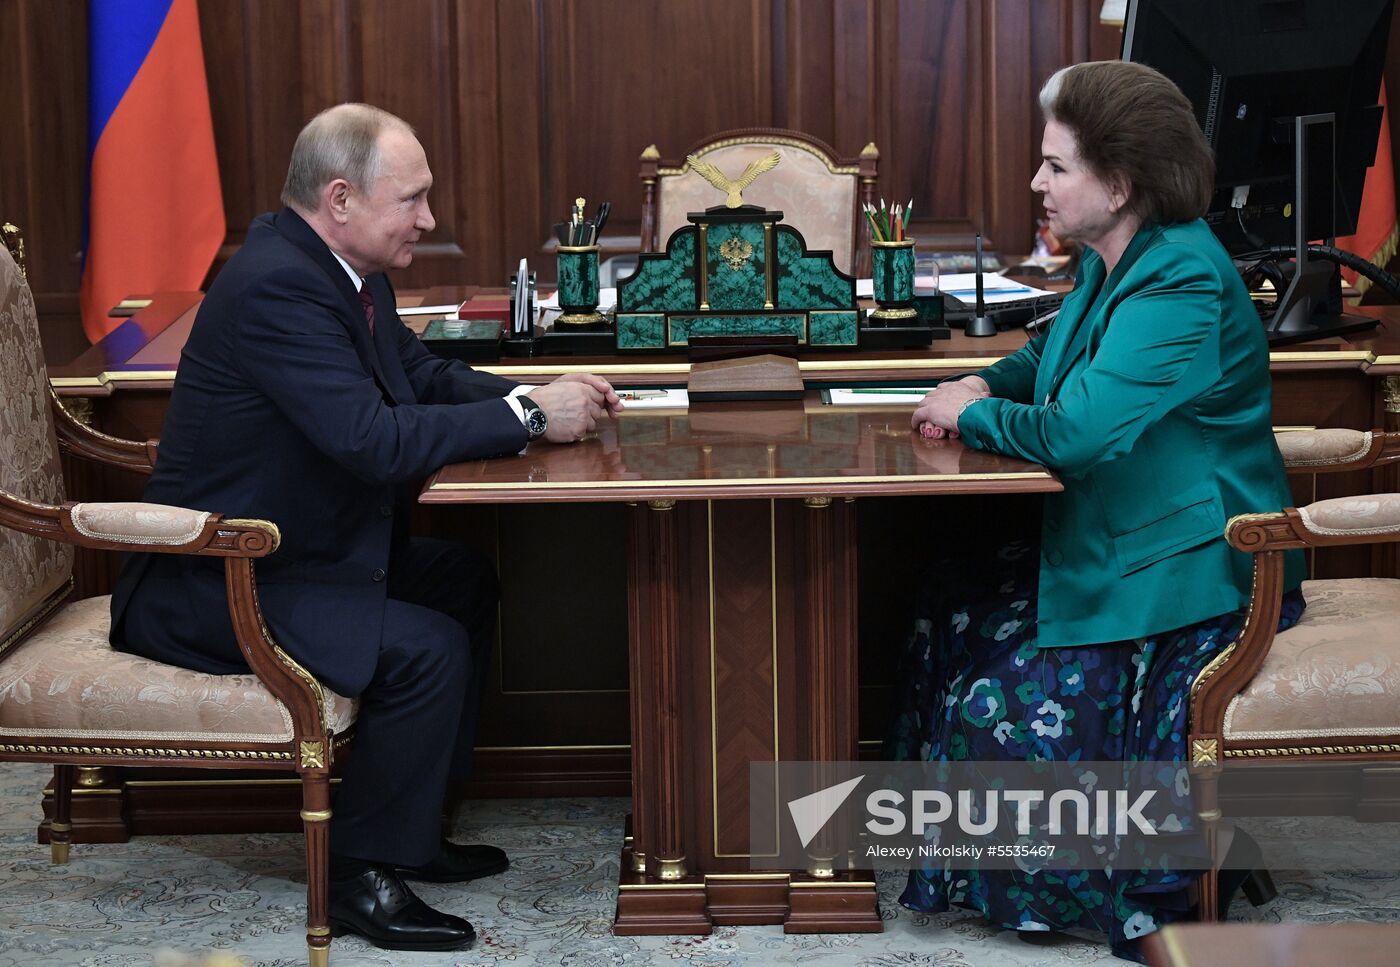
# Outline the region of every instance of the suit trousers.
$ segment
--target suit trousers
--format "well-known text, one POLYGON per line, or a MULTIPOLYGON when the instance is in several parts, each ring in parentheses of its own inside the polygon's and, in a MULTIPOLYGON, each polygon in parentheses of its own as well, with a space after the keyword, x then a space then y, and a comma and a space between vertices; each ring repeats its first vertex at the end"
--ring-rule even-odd
POLYGON ((441 829, 441 814, 446 794, 469 775, 484 677, 488 668, 498 597, 498 583, 492 563, 484 554, 452 542, 413 537, 391 557, 382 637, 374 675, 360 698, 356 734, 346 760, 331 819, 330 846, 332 853, 374 862, 408 866, 422 865, 438 854, 441 829))

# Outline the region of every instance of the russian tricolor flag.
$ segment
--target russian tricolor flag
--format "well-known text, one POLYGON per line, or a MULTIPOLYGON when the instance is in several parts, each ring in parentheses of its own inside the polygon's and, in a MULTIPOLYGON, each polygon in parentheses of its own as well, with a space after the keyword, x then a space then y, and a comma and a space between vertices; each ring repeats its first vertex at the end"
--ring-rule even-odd
POLYGON ((89 0, 89 179, 81 300, 83 324, 90 340, 97 342, 121 320, 108 318, 108 310, 131 293, 199 289, 225 235, 225 222, 200 34, 196 0, 89 0))

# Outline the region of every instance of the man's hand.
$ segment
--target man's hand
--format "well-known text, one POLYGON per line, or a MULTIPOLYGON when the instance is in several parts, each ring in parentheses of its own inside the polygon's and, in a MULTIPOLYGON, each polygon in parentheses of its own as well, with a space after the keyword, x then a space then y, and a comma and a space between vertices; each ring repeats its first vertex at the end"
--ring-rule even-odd
POLYGON ((617 415, 623 410, 623 403, 609 382, 601 377, 586 373, 579 374, 565 374, 556 378, 555 383, 566 382, 581 382, 586 383, 600 392, 603 396, 603 403, 613 417, 617 415))
POLYGON ((546 385, 531 390, 528 395, 544 411, 547 418, 546 440, 555 443, 577 442, 596 427, 606 408, 613 415, 621 411, 623 405, 609 383, 601 378, 590 374, 567 374, 546 385))
POLYGON ((990 397, 990 388, 982 377, 973 375, 957 380, 945 381, 928 394, 911 415, 911 426, 927 439, 957 438, 957 428, 957 417, 963 403, 968 400, 990 397))

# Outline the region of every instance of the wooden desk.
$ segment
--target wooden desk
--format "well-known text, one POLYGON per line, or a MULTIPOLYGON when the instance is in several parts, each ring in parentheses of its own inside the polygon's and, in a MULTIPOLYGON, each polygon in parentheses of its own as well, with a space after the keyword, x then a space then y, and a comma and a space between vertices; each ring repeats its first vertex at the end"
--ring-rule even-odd
POLYGON ((1299 923, 1255 924, 1230 923, 1226 924, 1173 924, 1146 938, 1144 945, 1150 967, 1214 967, 1225 963, 1235 967, 1330 967, 1341 963, 1351 967, 1386 967, 1395 963, 1400 942, 1400 924, 1358 923, 1336 924, 1303 924, 1299 923))
MULTIPOLYGON (((421 506, 414 527, 473 543, 497 560, 501 574, 531 567, 563 606, 541 609, 527 591, 507 581, 502 604, 502 638, 484 700, 475 795, 621 795, 630 793, 631 756, 628 649, 629 600, 620 578, 628 553, 625 538, 632 509, 616 499, 575 490, 567 503, 555 502, 564 494, 537 490, 546 499, 530 504, 479 503, 449 508, 421 506), (586 627, 576 620, 578 601, 588 602, 593 618, 586 627)), ((862 497, 837 513, 855 512, 863 565, 856 584, 859 618, 862 749, 875 750, 883 733, 893 674, 888 655, 907 632, 903 616, 925 548, 907 535, 941 533, 949 516, 983 519, 982 508, 974 497, 862 497)), ((71 364, 50 370, 59 393, 98 429, 140 440, 159 435, 179 354, 194 317, 198 294, 164 294, 71 364)), ((1400 309, 1372 309, 1382 328, 1360 337, 1286 348, 1272 355, 1276 425, 1400 426, 1400 380, 1400 309)), ((236 792, 204 785, 142 785, 118 775, 93 775, 75 798, 78 841, 123 840, 134 832, 299 828, 294 787, 249 784, 236 792)), ((921 353, 810 354, 800 362, 809 385, 892 382, 919 385, 939 376, 977 368, 1021 345, 1018 332, 977 341, 959 333, 921 353)), ((683 384, 689 367, 681 355, 594 359, 512 360, 488 367, 523 380, 542 382, 561 372, 586 368, 603 371, 621 385, 683 384)), ((64 461, 73 499, 138 499, 144 482, 127 474, 64 461)), ((1400 575, 1400 547, 1317 556, 1318 576, 1400 575)), ((1394 467, 1388 475, 1336 475, 1298 480, 1294 497, 1303 502, 1369 487, 1397 489, 1394 467)), ((110 591, 115 569, 111 557, 78 552, 79 595, 110 591)), ((1316 806, 1345 814, 1370 793, 1357 782, 1338 782, 1336 802, 1316 806)), ((457 287, 404 295, 412 304, 442 304, 475 291, 457 287)), ((740 527, 728 516, 737 503, 716 499, 721 527, 740 527)), ((764 447, 755 442, 741 459, 761 467, 764 447)), ((1033 497, 998 496, 997 514, 1033 497)), ((686 494, 675 519, 694 514, 696 494, 686 494)), ((774 426, 777 456, 790 452, 782 426, 774 426)), ((560 450, 558 460, 577 460, 586 450, 560 450)), ((552 463, 541 467, 558 481, 565 468, 552 463)), ((892 444, 870 448, 868 467, 892 444)))
MULTIPOLYGON (((1400 307, 1372 307, 1358 310, 1381 320, 1376 330, 1321 342, 1286 346, 1270 354, 1274 380, 1274 422, 1276 426, 1400 427, 1400 307)), ((60 396, 81 401, 97 427, 121 437, 157 437, 178 359, 201 296, 197 293, 164 293, 72 363, 49 371, 60 396)), ((1024 331, 1010 331, 977 340, 955 330, 951 339, 938 341, 927 349, 872 353, 809 351, 799 362, 808 387, 878 383, 926 384, 949 374, 974 370, 1018 349, 1027 340, 1024 331)), ((690 368, 683 353, 627 356, 508 359, 480 367, 526 382, 545 382, 565 372, 593 371, 626 386, 684 385, 690 368)), ((1336 548, 1314 555, 1317 577, 1367 575, 1400 576, 1400 547, 1336 548)), ((1400 489, 1400 467, 1381 471, 1297 479, 1293 488, 1298 503, 1370 489, 1400 489)), ((138 492, 123 475, 100 474, 85 466, 71 466, 73 493, 133 498, 138 492)), ((79 592, 100 593, 111 586, 111 565, 89 553, 79 552, 79 592)), ((481 290, 459 286, 400 293, 400 303, 405 307, 457 303, 481 290)), ((423 317, 409 317, 410 325, 420 330, 427 324, 423 317)))
MULTIPOLYGON (((615 932, 622 934, 708 933, 714 924, 783 923, 788 932, 881 930, 873 875, 833 869, 831 859, 814 859, 807 869, 791 873, 751 872, 749 777, 750 761, 849 761, 858 758, 857 498, 885 496, 1050 492, 1062 487, 1044 468, 966 448, 958 441, 927 441, 910 432, 907 406, 826 407, 810 392, 805 402, 698 404, 688 410, 630 410, 576 446, 532 445, 520 456, 449 465, 430 479, 419 500, 428 504, 625 502, 633 805, 630 840, 623 845, 615 932)), ((558 601, 552 588, 535 586, 536 606, 558 601)), ((588 602, 574 601, 574 620, 588 622, 588 602)))

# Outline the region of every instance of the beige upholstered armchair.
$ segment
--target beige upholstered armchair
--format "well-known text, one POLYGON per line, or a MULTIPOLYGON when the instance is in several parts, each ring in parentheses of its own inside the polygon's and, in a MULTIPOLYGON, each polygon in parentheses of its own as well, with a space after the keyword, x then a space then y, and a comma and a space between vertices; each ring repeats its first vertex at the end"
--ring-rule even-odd
MULTIPOLYGON (((1245 626, 1238 642, 1205 667, 1192 687, 1189 742, 1198 807, 1214 856, 1218 820, 1218 773, 1226 758, 1333 762, 1400 759, 1400 578, 1309 579, 1302 587, 1308 604, 1300 623, 1276 635, 1286 550, 1400 541, 1400 492, 1328 499, 1280 512, 1239 516, 1227 524, 1226 537, 1235 548, 1254 555, 1253 591, 1245 626), (1374 688, 1348 688, 1359 675, 1372 680, 1374 688)), ((1290 473, 1322 473, 1362 470, 1400 461, 1400 434, 1345 429, 1280 433, 1277 438, 1290 473)), ((1216 919, 1219 877, 1217 869, 1202 880, 1200 909, 1205 920, 1216 919)))
POLYGON ((779 165, 743 190, 744 202, 784 212, 784 222, 801 232, 809 250, 832 250, 836 268, 861 278, 870 275, 870 249, 860 205, 874 202, 879 155, 874 143, 868 144, 857 158, 840 158, 830 146, 801 132, 772 128, 745 128, 722 132, 699 141, 676 160, 662 160, 655 144, 642 152, 640 175, 643 185, 641 248, 644 252, 662 251, 672 232, 687 224, 685 215, 724 203, 717 191, 690 168, 686 158, 692 154, 714 165, 731 178, 738 178, 749 164, 776 150, 782 156, 779 165))
POLYGON ((277 526, 261 520, 229 520, 209 511, 140 503, 76 503, 65 501, 59 451, 149 473, 157 445, 128 442, 96 433, 71 418, 51 390, 43 364, 33 297, 10 250, 0 245, 0 538, 0 761, 55 763, 54 806, 50 834, 53 862, 69 862, 72 788, 75 766, 130 765, 295 771, 302 779, 308 886, 307 941, 313 966, 327 963, 330 940, 326 903, 330 771, 334 752, 348 740, 356 712, 353 703, 328 691, 275 644, 260 618, 253 561, 277 550, 277 526), (74 545, 103 550, 193 554, 224 558, 230 611, 238 641, 253 674, 217 676, 198 673, 116 652, 108 645, 109 597, 71 600, 74 545))

